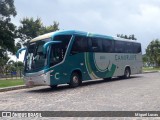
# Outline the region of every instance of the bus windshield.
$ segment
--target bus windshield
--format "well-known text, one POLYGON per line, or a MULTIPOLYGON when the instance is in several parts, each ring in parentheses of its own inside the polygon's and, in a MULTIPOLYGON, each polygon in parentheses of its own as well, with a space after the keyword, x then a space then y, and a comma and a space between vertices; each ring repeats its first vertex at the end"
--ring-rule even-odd
POLYGON ((52 38, 49 38, 45 39, 35 42, 29 44, 27 53, 26 54, 25 67, 25 71, 30 71, 43 68, 47 63, 46 57, 43 53, 43 45, 51 39, 52 38))
POLYGON ((64 58, 69 42, 71 38, 71 35, 58 35, 56 36, 52 39, 56 41, 60 41, 63 43, 54 44, 49 47, 48 46, 48 51, 51 51, 46 54, 48 55, 44 55, 43 50, 43 45, 47 42, 51 40, 51 38, 49 38, 37 41, 38 42, 33 42, 29 44, 27 54, 26 52, 25 66, 25 70, 26 72, 43 69, 47 64, 48 59, 50 60, 49 65, 52 66, 61 62, 64 58), (49 54, 50 52, 50 56, 49 54))

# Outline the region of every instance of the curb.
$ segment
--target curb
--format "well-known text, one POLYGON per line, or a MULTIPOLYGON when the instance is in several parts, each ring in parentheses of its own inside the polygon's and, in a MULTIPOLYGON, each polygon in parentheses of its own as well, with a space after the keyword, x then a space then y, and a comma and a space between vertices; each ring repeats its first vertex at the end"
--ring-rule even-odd
POLYGON ((14 86, 10 87, 0 88, 0 92, 4 92, 8 91, 21 89, 30 88, 30 87, 24 85, 20 85, 18 86, 14 86))
POLYGON ((155 73, 160 72, 160 71, 144 71, 146 72, 142 72, 142 74, 153 73, 155 73))

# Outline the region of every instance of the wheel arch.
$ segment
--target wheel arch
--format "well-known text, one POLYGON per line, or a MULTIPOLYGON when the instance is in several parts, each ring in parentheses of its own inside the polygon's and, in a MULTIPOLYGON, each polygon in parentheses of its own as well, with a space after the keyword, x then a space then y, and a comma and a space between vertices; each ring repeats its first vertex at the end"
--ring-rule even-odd
POLYGON ((81 80, 81 82, 83 78, 81 69, 75 69, 73 70, 72 70, 70 75, 71 77, 72 73, 77 73, 79 76, 81 80))
POLYGON ((129 69, 131 75, 131 69, 130 65, 126 65, 124 71, 127 69, 129 69))

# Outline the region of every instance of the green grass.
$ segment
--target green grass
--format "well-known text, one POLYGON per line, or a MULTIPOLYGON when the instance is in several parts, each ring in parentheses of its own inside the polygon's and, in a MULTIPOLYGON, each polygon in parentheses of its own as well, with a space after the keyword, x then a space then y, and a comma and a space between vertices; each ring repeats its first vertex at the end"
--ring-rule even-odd
POLYGON ((0 88, 7 87, 20 85, 24 85, 24 83, 22 79, 9 79, 5 80, 0 80, 0 88))
POLYGON ((160 71, 160 66, 159 68, 151 67, 143 67, 143 71, 160 71))

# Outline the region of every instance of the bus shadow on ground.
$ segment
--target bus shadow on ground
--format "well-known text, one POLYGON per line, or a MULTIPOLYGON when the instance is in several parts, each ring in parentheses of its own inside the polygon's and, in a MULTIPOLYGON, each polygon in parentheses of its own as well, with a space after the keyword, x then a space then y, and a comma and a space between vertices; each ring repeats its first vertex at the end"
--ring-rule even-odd
POLYGON ((87 87, 92 85, 101 84, 112 82, 122 81, 127 80, 127 81, 130 80, 138 80, 135 78, 140 78, 143 76, 132 76, 128 79, 117 78, 113 78, 110 80, 102 80, 104 79, 94 80, 84 81, 79 87, 75 88, 71 88, 68 84, 60 85, 56 88, 54 88, 54 89, 49 87, 41 88, 37 89, 39 88, 27 91, 28 92, 42 93, 43 92, 58 92, 71 89, 76 89, 84 87, 88 86, 87 87))

